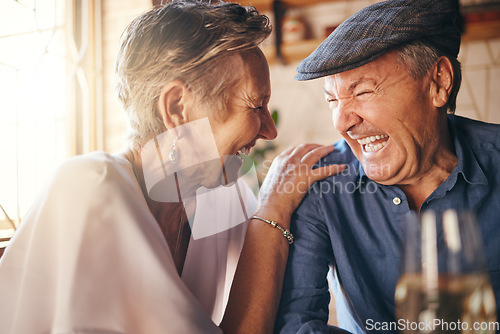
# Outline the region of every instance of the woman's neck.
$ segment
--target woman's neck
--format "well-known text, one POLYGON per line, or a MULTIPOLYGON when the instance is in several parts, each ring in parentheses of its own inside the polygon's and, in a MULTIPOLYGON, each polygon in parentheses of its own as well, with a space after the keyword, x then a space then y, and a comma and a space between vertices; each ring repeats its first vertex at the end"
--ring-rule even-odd
POLYGON ((128 150, 123 156, 132 164, 133 171, 150 211, 155 218, 166 240, 170 250, 179 275, 181 275, 191 234, 189 223, 189 219, 194 215, 195 205, 194 197, 189 197, 193 199, 186 202, 161 202, 153 200, 149 195, 144 178, 140 150, 128 150), (186 214, 186 206, 188 210, 186 214))

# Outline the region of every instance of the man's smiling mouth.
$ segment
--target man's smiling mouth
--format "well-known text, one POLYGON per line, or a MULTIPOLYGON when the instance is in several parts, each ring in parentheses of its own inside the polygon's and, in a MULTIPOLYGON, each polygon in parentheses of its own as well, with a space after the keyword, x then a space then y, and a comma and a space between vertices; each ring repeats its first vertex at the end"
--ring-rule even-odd
POLYGON ((388 135, 376 135, 372 136, 368 136, 364 138, 356 140, 358 141, 358 142, 362 147, 365 152, 375 152, 381 150, 387 143, 387 139, 385 139, 389 137, 388 135))

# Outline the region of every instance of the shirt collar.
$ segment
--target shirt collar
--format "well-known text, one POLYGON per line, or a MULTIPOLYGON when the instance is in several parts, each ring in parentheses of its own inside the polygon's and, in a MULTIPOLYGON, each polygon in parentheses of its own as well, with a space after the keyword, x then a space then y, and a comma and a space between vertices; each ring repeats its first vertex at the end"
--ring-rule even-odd
MULTIPOLYGON (((363 184, 371 180, 367 177, 367 176, 363 168, 361 163, 356 158, 355 163, 359 166, 354 165, 353 168, 358 168, 358 176, 357 181, 355 184, 355 190, 359 189, 361 186, 363 184)), ((374 182, 378 187, 379 184, 375 182, 374 182)))
POLYGON ((488 183, 487 178, 480 166, 477 160, 473 150, 467 140, 466 135, 462 130, 457 129, 456 121, 459 116, 452 115, 448 115, 448 126, 452 140, 453 140, 458 161, 456 166, 452 174, 462 174, 465 181, 471 184, 482 184, 487 185, 488 183))
POLYGON ((356 162, 359 166, 359 174, 358 172, 360 182, 358 182, 358 184, 362 182, 363 181, 368 178, 363 168, 361 162, 360 164, 359 160, 356 160, 356 162))

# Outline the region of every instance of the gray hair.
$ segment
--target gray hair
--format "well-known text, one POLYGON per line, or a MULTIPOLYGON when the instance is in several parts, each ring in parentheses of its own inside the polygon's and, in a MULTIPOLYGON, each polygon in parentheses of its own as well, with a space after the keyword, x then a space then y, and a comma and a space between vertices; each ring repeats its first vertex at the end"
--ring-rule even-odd
POLYGON ((410 76, 414 79, 419 79, 427 75, 433 66, 441 56, 447 57, 450 61, 452 65, 454 74, 451 93, 445 106, 448 113, 452 114, 455 113, 457 96, 461 85, 462 77, 461 64, 455 57, 451 57, 445 54, 434 47, 421 41, 418 40, 394 49, 399 61, 403 64, 407 65, 410 76))
POLYGON ((227 57, 257 48, 271 33, 271 26, 267 17, 258 13, 253 7, 243 7, 237 4, 220 2, 216 4, 209 4, 197 1, 181 0, 151 10, 141 15, 132 21, 123 34, 116 66, 116 86, 119 98, 128 115, 129 125, 129 138, 133 143, 142 145, 148 140, 166 130, 161 117, 157 111, 157 105, 163 86, 174 80, 180 80, 195 94, 197 102, 204 104, 217 111, 216 117, 225 117, 226 111, 225 106, 231 95, 232 89, 239 78, 235 76, 230 67, 226 66, 227 57))

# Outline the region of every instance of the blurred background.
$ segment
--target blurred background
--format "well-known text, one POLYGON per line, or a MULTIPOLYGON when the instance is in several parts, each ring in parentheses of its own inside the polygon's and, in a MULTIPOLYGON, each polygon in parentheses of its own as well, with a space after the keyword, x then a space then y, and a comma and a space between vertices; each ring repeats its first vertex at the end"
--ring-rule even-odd
MULTIPOLYGON (((116 152, 123 148, 126 129, 125 116, 114 93, 114 65, 120 36, 126 25, 137 15, 151 8, 156 1, 150 0, 0 0, 0 244, 7 240, 28 210, 35 197, 60 163, 69 157, 97 150, 116 152)), ((270 17, 277 31, 263 46, 271 66, 272 96, 269 110, 277 112, 279 135, 275 141, 258 147, 259 163, 269 160, 286 147, 304 142, 332 143, 339 139, 332 126, 331 114, 323 97, 321 79, 308 82, 296 82, 293 78, 298 62, 307 55, 343 20, 363 7, 379 1, 361 0, 242 0, 237 3, 254 5, 270 17)), ((460 2, 465 24, 463 43, 459 57, 463 64, 464 78, 458 101, 457 114, 500 124, 500 1, 482 1, 464 0, 460 2)))

